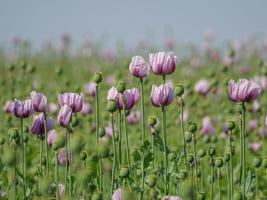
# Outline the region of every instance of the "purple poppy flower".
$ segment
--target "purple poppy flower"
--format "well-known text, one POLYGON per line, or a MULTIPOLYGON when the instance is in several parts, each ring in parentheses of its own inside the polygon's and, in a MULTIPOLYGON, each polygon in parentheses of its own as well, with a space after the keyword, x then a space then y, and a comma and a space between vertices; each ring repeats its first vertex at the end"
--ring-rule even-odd
POLYGON ((28 100, 22 101, 14 100, 13 105, 13 112, 16 117, 21 118, 26 118, 30 116, 33 112, 34 111, 33 108, 31 99, 26 99, 28 100))
POLYGON ((88 95, 94 97, 96 93, 96 86, 97 86, 95 82, 88 82, 90 83, 86 84, 85 89, 88 95))
POLYGON ((138 111, 133 112, 133 111, 127 116, 127 120, 129 124, 136 124, 140 121, 141 117, 141 113, 142 112, 138 111))
POLYGON ((195 92, 196 92, 201 95, 206 96, 208 94, 209 90, 209 82, 207 80, 201 79, 203 80, 199 80, 196 84, 194 88, 195 92))
POLYGON ((6 113, 13 113, 13 102, 9 100, 7 101, 6 101, 3 107, 3 111, 6 113))
POLYGON ((211 118, 209 116, 205 116, 202 120, 202 127, 200 131, 202 135, 210 134, 214 134, 215 130, 215 129, 212 122, 211 118))
POLYGON ((78 112, 82 109, 83 103, 83 94, 80 94, 80 95, 76 93, 66 93, 62 94, 59 94, 58 96, 59 104, 62 106, 66 104, 67 105, 72 109, 72 112, 78 112))
POLYGON ((153 85, 152 84, 151 97, 150 95, 152 105, 156 107, 167 106, 172 102, 174 96, 173 95, 173 91, 171 87, 167 84, 163 84, 159 86, 153 85))
POLYGON ((61 125, 59 126, 66 127, 69 125, 71 118, 72 114, 72 110, 69 106, 65 104, 65 105, 62 106, 58 115, 58 123, 61 125))
POLYGON ((157 75, 165 75, 172 74, 174 71, 175 70, 177 57, 173 54, 173 52, 166 53, 164 52, 160 52, 153 54, 149 54, 149 64, 150 62, 152 72, 157 75))
POLYGON ((63 166, 64 166, 69 162, 70 158, 71 157, 67 155, 66 150, 65 148, 61 148, 58 152, 57 155, 58 163, 63 166))
POLYGON ((36 112, 46 112, 47 106, 47 98, 44 94, 35 92, 36 91, 32 91, 31 94, 31 98, 33 107, 36 112))
POLYGON ((57 133, 56 133, 55 129, 50 130, 48 131, 47 142, 50 146, 53 144, 56 138, 57 133))
POLYGON ((88 115, 89 115, 93 113, 93 109, 91 105, 92 104, 87 103, 83 103, 83 108, 82 106, 81 114, 85 116, 88 115))
POLYGON ((262 91, 262 86, 258 83, 257 82, 244 79, 239 79, 239 81, 237 82, 230 80, 228 83, 228 95, 231 100, 235 102, 250 102, 254 101, 257 97, 261 95, 262 91))
POLYGON ((112 200, 123 200, 123 193, 122 189, 118 188, 119 189, 115 190, 112 196, 112 200))
POLYGON ((132 60, 129 66, 130 73, 134 76, 139 78, 143 78, 147 76, 149 74, 149 70, 150 68, 149 63, 146 62, 143 58, 144 57, 139 56, 135 56, 131 58, 133 59, 132 60))
MULTIPOLYGON (((44 124, 45 124, 44 121, 44 115, 45 114, 41 113, 38 115, 34 115, 33 122, 31 128, 31 132, 41 138, 43 138, 45 133, 44 124)), ((53 126, 53 120, 51 118, 47 117, 47 131, 51 130, 53 126)))

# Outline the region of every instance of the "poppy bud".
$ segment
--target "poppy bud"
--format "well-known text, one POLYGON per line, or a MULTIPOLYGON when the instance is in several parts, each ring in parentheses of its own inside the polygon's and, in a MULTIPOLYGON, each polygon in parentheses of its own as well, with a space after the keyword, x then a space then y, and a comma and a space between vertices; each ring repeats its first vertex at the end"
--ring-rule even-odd
POLYGON ((97 84, 101 83, 102 81, 102 73, 100 72, 96 72, 93 77, 93 81, 97 84))
POLYGON ((125 91, 126 87, 125 83, 122 81, 118 81, 116 84, 116 88, 119 93, 123 93, 125 91))
POLYGON ((146 182, 147 185, 152 188, 156 185, 157 179, 155 175, 153 174, 149 175, 148 175, 145 182, 146 182))
POLYGON ((190 123, 188 129, 189 131, 194 133, 197 129, 197 125, 194 123, 190 123))
POLYGON ((184 88, 182 84, 178 84, 175 88, 174 90, 174 94, 177 96, 181 97, 182 96, 184 92, 184 88))
POLYGON ((198 156, 201 158, 205 157, 206 153, 206 151, 202 149, 201 148, 198 152, 198 156))
POLYGON ((220 158, 216 158, 215 162, 215 166, 219 168, 221 168, 223 165, 224 164, 222 159, 220 158))
POLYGON ((230 131, 234 129, 235 127, 235 123, 232 121, 227 121, 226 124, 227 129, 231 130, 230 131))
POLYGON ((210 147, 208 152, 209 156, 213 157, 216 153, 216 151, 214 147, 210 147))
POLYGON ((107 104, 107 107, 106 108, 108 112, 112 113, 116 111, 117 111, 118 108, 117 103, 115 100, 109 100, 107 104))
POLYGON ((228 163, 230 160, 230 154, 228 153, 227 152, 224 156, 224 162, 228 163))
POLYGON ((99 137, 101 137, 105 136, 106 132, 105 134, 105 128, 101 127, 99 129, 99 137))
POLYGON ((128 167, 122 167, 119 172, 119 176, 122 178, 127 178, 129 174, 129 170, 128 167))
POLYGON ((148 124, 152 127, 156 125, 157 123, 157 118, 154 116, 149 116, 148 119, 148 124))
POLYGON ((253 162, 253 166, 256 168, 259 168, 260 167, 262 163, 262 159, 260 158, 255 158, 253 162))
POLYGON ((81 160, 85 161, 86 160, 88 155, 86 151, 82 151, 84 152, 81 152, 80 156, 81 160))
POLYGON ((192 133, 187 131, 186 133, 185 131, 185 139, 187 143, 190 143, 192 140, 192 133))

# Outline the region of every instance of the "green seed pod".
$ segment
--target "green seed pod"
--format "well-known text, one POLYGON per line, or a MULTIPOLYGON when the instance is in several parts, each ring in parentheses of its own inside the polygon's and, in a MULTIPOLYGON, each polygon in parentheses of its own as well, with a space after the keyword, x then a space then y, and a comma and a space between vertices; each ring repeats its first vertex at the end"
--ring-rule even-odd
POLYGON ((129 171, 128 167, 122 167, 119 172, 119 176, 122 178, 127 178, 129 175, 129 171))
POLYGON ((216 151, 214 147, 210 147, 208 152, 209 156, 213 157, 216 153, 216 151))
POLYGON ((235 127, 235 122, 231 121, 227 121, 226 124, 227 129, 231 130, 230 131, 234 129, 235 127))
POLYGON ((119 93, 123 93, 125 91, 126 87, 125 83, 122 81, 118 81, 116 84, 116 88, 119 93))
POLYGON ((102 73, 100 72, 96 72, 93 77, 93 81, 97 84, 101 83, 102 81, 102 73))
POLYGON ((201 158, 204 158, 206 154, 206 151, 202 149, 201 148, 198 152, 198 156, 201 158))
POLYGON ((105 128, 101 127, 99 129, 99 137, 101 137, 105 136, 105 128))
POLYGON ((230 161, 230 154, 229 153, 225 153, 224 156, 224 162, 227 163, 230 161))
POLYGON ((253 166, 256 168, 259 168, 260 167, 262 163, 262 159, 260 158, 255 158, 253 162, 253 166))
POLYGON ((216 158, 215 161, 215 166, 219 168, 221 168, 223 165, 224 164, 222 159, 220 158, 216 158))
POLYGON ((19 133, 18 134, 18 129, 16 128, 12 128, 8 130, 8 134, 10 138, 14 138, 13 139, 18 137, 19 133))
POLYGON ((63 133, 59 132, 58 134, 57 132, 54 142, 52 144, 52 148, 56 151, 61 148, 64 147, 65 143, 65 135, 63 133))
POLYGON ((82 151, 80 155, 81 160, 85 161, 86 160, 88 155, 86 151, 82 151))
POLYGON ((103 196, 101 192, 98 191, 96 192, 92 195, 92 200, 102 200, 103 198, 103 196))
POLYGON ((168 160, 171 162, 175 160, 176 158, 176 154, 172 152, 168 154, 168 160))
POLYGON ((155 175, 153 174, 147 176, 145 181, 148 186, 152 188, 156 185, 157 179, 155 175))
POLYGON ((190 143, 192 140, 192 133, 187 131, 186 133, 185 131, 185 139, 187 143, 190 143))
POLYGON ((108 112, 112 113, 116 111, 117 111, 118 108, 117 103, 117 102, 113 100, 109 100, 111 101, 108 101, 107 106, 106 108, 108 112))
POLYGON ((148 119, 148 125, 150 125, 152 127, 156 125, 157 123, 157 118, 154 116, 149 116, 148 119))
POLYGON ((189 125, 188 129, 189 131, 194 133, 197 129, 197 125, 196 124, 191 122, 189 125))
POLYGON ((174 94, 177 96, 181 97, 182 96, 184 92, 184 88, 182 84, 178 84, 175 88, 174 90, 174 94))

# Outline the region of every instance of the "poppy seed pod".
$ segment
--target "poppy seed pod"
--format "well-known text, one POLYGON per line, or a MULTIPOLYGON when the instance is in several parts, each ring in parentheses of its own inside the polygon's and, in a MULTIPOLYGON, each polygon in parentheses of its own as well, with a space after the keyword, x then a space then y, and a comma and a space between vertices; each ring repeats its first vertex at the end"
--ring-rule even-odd
POLYGON ((93 77, 93 81, 97 84, 101 83, 102 81, 102 73, 100 72, 96 72, 93 77))
POLYGON ((196 124, 191 122, 189 125, 188 130, 193 133, 197 130, 197 125, 196 124))
POLYGON ((234 129, 235 127, 235 123, 232 121, 227 121, 226 124, 227 129, 231 130, 230 131, 234 129))
POLYGON ((145 181, 148 186, 152 188, 156 185, 157 179, 157 177, 153 174, 147 176, 145 181))
POLYGON ((216 151, 214 147, 210 147, 208 152, 209 154, 209 156, 213 157, 216 153, 216 151))
POLYGON ((148 119, 148 125, 150 125, 152 127, 156 125, 157 123, 157 118, 154 116, 149 116, 148 119))
POLYGON ((118 81, 116 84, 116 88, 119 93, 123 93, 125 91, 126 87, 125 82, 122 81, 118 81))
POLYGON ((184 92, 184 88, 182 84, 178 84, 175 88, 174 90, 174 94, 177 96, 181 97, 182 96, 184 92))
POLYGON ((224 164, 222 159, 220 158, 216 158, 215 161, 215 166, 219 168, 221 168, 223 165, 224 164))
POLYGON ((128 167, 122 167, 119 172, 119 176, 122 178, 127 178, 129 175, 129 171, 128 167))
POLYGON ((106 106, 108 112, 112 113, 116 111, 117 111, 118 108, 117 103, 115 100, 109 100, 107 104, 107 108, 106 106))

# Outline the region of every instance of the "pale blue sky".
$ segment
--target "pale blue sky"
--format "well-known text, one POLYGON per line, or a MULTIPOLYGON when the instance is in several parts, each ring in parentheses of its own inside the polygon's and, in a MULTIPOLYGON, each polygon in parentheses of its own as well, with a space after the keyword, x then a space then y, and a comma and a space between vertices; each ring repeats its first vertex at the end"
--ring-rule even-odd
POLYGON ((251 32, 255 32, 267 35, 267 0, 194 0, 183 1, 173 0, 70 0, 0 0, 0 44, 8 45, 14 36, 30 39, 35 46, 40 46, 44 39, 51 39, 54 41, 60 36, 62 32, 69 32, 74 41, 74 44, 78 44, 87 38, 96 39, 102 39, 110 45, 116 44, 116 41, 123 41, 128 45, 132 45, 141 39, 149 38, 150 41, 156 44, 162 44, 164 36, 169 35, 177 41, 186 42, 201 42, 203 31, 210 27, 216 31, 216 40, 220 42, 226 39, 243 37, 245 33, 251 32))

